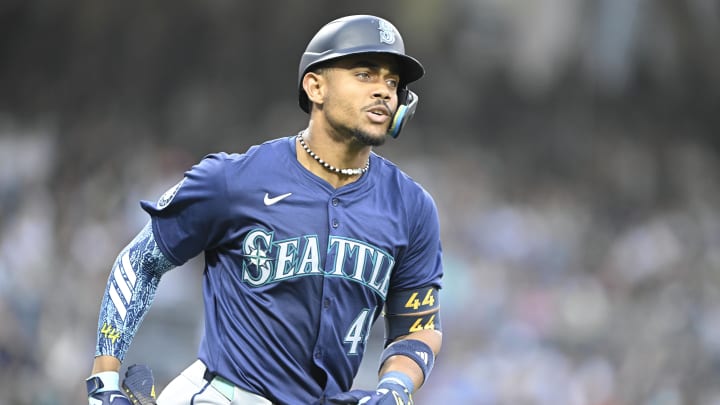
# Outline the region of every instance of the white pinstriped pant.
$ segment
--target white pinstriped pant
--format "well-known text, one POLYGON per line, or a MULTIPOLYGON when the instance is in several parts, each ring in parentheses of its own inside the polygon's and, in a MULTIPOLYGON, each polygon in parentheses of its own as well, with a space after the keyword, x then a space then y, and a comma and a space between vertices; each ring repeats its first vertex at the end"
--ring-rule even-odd
POLYGON ((198 359, 183 371, 164 388, 157 400, 158 405, 273 405, 270 401, 257 395, 238 388, 220 377, 216 377, 212 381, 208 381, 203 377, 207 367, 198 359))

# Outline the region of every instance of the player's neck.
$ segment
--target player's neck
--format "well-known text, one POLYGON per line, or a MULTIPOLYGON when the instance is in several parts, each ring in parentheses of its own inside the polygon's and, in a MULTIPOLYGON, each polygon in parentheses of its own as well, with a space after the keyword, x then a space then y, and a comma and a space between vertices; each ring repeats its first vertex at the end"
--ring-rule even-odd
POLYGON ((336 188, 357 181, 369 168, 370 147, 356 145, 352 141, 341 142, 321 131, 311 132, 311 130, 304 130, 299 133, 296 142, 296 155, 300 163, 307 169, 317 176, 322 178, 336 188))

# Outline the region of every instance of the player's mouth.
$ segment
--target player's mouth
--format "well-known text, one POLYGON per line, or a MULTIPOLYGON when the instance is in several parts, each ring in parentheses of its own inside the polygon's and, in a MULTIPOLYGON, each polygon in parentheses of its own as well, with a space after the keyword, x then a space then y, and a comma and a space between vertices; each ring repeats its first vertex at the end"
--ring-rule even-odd
POLYGON ((385 123, 390 117, 390 109, 383 105, 376 105, 365 109, 366 114, 372 122, 379 123, 385 123))

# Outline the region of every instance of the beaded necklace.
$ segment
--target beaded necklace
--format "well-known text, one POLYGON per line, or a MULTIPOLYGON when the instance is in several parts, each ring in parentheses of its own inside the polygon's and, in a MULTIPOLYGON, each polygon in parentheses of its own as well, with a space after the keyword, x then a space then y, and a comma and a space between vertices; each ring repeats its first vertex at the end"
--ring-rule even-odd
POLYGON ((360 175, 365 173, 369 168, 370 162, 369 158, 364 167, 358 168, 349 168, 339 169, 328 163, 315 154, 304 141, 303 135, 306 131, 302 131, 296 136, 305 151, 314 159, 324 167, 328 170, 335 173, 344 175, 349 176, 360 175))

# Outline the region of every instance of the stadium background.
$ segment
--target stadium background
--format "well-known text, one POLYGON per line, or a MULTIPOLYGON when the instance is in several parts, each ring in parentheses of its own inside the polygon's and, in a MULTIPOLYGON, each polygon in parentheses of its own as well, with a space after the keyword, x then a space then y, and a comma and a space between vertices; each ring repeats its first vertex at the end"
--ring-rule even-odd
MULTIPOLYGON (((100 297, 116 254, 147 220, 137 201, 156 198, 207 152, 240 151, 261 140, 294 133, 307 122, 296 101, 297 63, 307 41, 322 24, 343 14, 369 13, 384 16, 401 28, 409 53, 424 62, 428 75, 412 87, 421 95, 418 113, 401 137, 377 150, 404 168, 435 196, 440 210, 446 260, 446 286, 443 298, 445 345, 432 377, 416 399, 421 404, 718 405, 720 401, 720 122, 720 5, 715 0, 442 0, 263 2, 218 0, 202 1, 104 2, 73 0, 4 0, 0 6, 0 404, 75 404, 85 402, 83 381, 90 369, 100 297)), ((125 362, 149 362, 161 387, 194 356, 200 321, 199 259, 168 274, 125 362)), ((376 331, 357 385, 371 386, 382 332, 376 331)))

